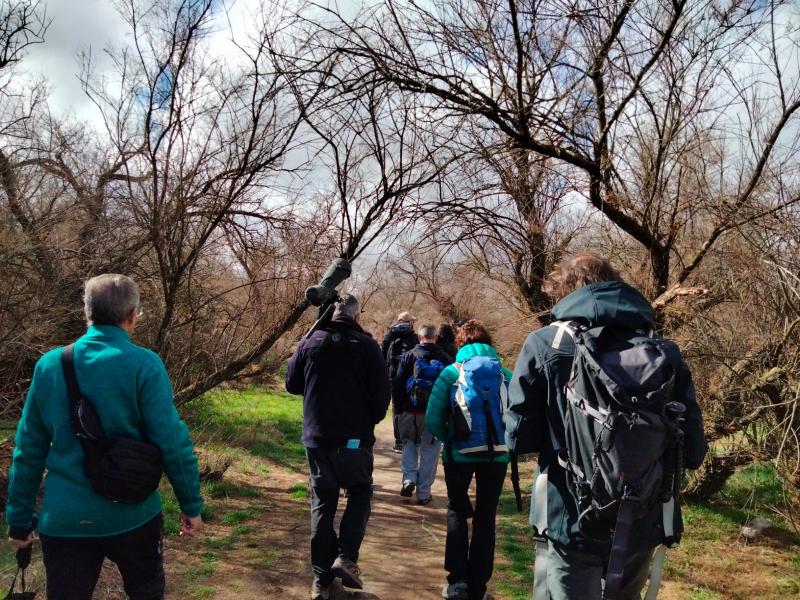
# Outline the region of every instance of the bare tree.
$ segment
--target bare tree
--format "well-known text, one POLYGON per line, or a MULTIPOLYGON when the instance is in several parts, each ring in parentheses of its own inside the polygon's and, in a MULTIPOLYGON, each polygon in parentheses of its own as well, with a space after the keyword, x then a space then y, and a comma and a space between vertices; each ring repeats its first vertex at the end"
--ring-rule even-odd
POLYGON ((344 54, 359 64, 349 85, 379 80, 427 99, 436 109, 473 120, 475 127, 502 133, 511 145, 562 166, 592 205, 616 227, 645 248, 650 264, 653 296, 664 292, 673 284, 685 284, 720 238, 743 218, 756 218, 756 193, 767 173, 781 173, 790 153, 773 151, 780 139, 792 144, 787 127, 800 109, 797 75, 778 57, 764 68, 771 78, 766 88, 762 78, 746 77, 730 68, 783 44, 796 44, 793 31, 782 35, 774 25, 780 3, 659 2, 565 3, 548 0, 479 1, 449 0, 432 7, 388 0, 350 19, 329 6, 319 6, 329 17, 319 42, 332 54, 344 54), (675 179, 681 145, 697 143, 689 134, 720 125, 723 117, 737 111, 745 126, 732 135, 747 151, 728 157, 724 177, 716 183, 724 193, 711 195, 702 232, 679 252, 679 268, 672 269, 679 239, 692 222, 697 204, 685 201, 680 180, 701 175, 695 170, 675 179), (648 175, 641 181, 632 153, 648 161, 648 175))

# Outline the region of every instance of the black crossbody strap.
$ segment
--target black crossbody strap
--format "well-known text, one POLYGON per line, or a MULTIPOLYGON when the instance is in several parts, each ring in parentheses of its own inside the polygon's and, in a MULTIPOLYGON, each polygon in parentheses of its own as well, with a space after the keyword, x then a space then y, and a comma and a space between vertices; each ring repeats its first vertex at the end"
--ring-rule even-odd
POLYGON ((78 383, 74 360, 74 344, 70 344, 62 349, 61 356, 62 369, 70 402, 69 419, 75 433, 84 448, 84 451, 88 452, 86 441, 95 438, 86 429, 80 417, 82 396, 78 383))
POLYGON ((79 404, 81 395, 74 364, 74 344, 70 344, 62 349, 61 356, 61 363, 67 390, 72 410, 75 410, 79 404))

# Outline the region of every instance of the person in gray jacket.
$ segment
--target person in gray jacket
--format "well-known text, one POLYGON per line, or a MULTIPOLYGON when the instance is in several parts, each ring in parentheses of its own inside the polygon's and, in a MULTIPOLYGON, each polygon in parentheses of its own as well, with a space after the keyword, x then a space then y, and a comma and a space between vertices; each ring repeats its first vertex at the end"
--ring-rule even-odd
MULTIPOLYGON (((538 470, 529 520, 539 536, 546 537, 546 543, 537 544, 534 579, 535 599, 562 600, 594 600, 602 597, 602 581, 611 550, 611 538, 602 541, 586 536, 579 526, 579 509, 569 489, 567 473, 560 462, 557 449, 565 446, 564 416, 567 404, 565 386, 570 377, 576 347, 571 335, 566 335, 563 324, 576 321, 587 327, 604 326, 612 330, 635 331, 653 331, 655 316, 648 301, 635 289, 625 283, 607 261, 591 254, 583 254, 566 261, 548 277, 543 289, 558 302, 551 311, 558 324, 541 328, 529 335, 520 353, 510 386, 509 410, 504 414, 509 448, 517 453, 539 451, 538 470)), ((662 510, 659 504, 650 513, 635 521, 631 532, 620 597, 626 599, 638 599, 646 581, 653 550, 667 538, 662 510)), ((684 438, 684 466, 693 469, 699 468, 707 450, 700 410, 697 404, 690 371, 675 347, 675 355, 669 359, 681 367, 677 371, 672 398, 685 405, 684 438)), ((682 530, 680 510, 676 507, 672 522, 667 525, 678 536, 682 530)))

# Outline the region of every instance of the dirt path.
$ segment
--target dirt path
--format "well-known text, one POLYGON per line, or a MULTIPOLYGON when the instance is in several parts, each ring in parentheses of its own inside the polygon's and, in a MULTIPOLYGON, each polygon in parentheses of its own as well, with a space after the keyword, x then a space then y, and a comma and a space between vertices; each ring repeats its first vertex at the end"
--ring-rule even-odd
POLYGON ((418 506, 413 499, 406 499, 399 495, 401 483, 400 456, 392 452, 393 438, 391 419, 385 419, 376 430, 373 509, 364 543, 362 547, 360 563, 368 591, 382 600, 404 600, 439 598, 445 579, 443 567, 446 508, 446 492, 441 464, 432 491, 434 500, 428 506, 418 506))
MULTIPOLYGON (((214 572, 201 582, 211 588, 206 593, 192 575, 202 573, 209 556, 214 556, 214 541, 230 539, 231 528, 222 524, 218 518, 207 525, 204 538, 187 542, 175 537, 168 541, 167 556, 170 583, 167 598, 173 600, 207 597, 220 600, 261 599, 299 600, 308 598, 311 578, 308 554, 309 522, 308 500, 290 498, 289 489, 305 481, 305 474, 273 469, 266 478, 254 476, 237 476, 237 483, 245 483, 261 490, 261 497, 225 501, 225 511, 240 508, 253 512, 250 531, 236 539, 232 547, 220 553, 222 558, 214 564, 214 572)), ((400 456, 390 451, 393 444, 391 421, 387 419, 376 429, 374 496, 371 515, 360 559, 365 587, 364 592, 350 593, 340 588, 332 597, 336 600, 410 600, 439 598, 445 579, 443 564, 445 532, 446 494, 442 467, 433 488, 433 502, 426 506, 418 506, 413 499, 402 498, 399 493, 401 483, 400 456)))

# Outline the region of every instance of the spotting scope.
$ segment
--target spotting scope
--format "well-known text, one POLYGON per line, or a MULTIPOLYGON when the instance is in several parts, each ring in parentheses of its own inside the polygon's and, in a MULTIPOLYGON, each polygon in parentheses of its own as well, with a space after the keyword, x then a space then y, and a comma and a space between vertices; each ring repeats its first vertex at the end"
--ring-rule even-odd
POLYGON ((305 291, 305 297, 310 304, 319 307, 318 319, 304 337, 309 337, 313 332, 325 326, 332 317, 336 303, 340 298, 336 287, 351 275, 352 268, 349 262, 343 258, 337 258, 331 264, 318 284, 308 287, 305 291))

